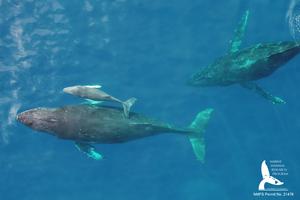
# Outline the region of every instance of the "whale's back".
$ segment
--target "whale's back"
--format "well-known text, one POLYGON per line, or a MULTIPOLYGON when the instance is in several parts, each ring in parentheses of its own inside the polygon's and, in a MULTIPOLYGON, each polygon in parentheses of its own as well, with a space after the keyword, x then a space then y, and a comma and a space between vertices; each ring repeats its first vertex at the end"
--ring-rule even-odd
POLYGON ((163 132, 167 132, 174 131, 170 125, 148 118, 136 113, 130 113, 130 118, 124 117, 123 110, 118 108, 112 107, 81 105, 76 105, 74 106, 66 106, 55 110, 55 115, 63 119, 52 129, 53 133, 60 138, 65 139, 97 143, 118 143, 153 135, 163 132))
POLYGON ((273 43, 260 44, 247 48, 241 50, 233 53, 229 53, 226 55, 217 59, 214 63, 204 68, 199 72, 193 75, 189 82, 191 85, 198 86, 225 86, 233 84, 256 80, 268 76, 278 69, 281 66, 287 62, 295 56, 300 52, 300 47, 298 43, 294 42, 279 42, 273 43))

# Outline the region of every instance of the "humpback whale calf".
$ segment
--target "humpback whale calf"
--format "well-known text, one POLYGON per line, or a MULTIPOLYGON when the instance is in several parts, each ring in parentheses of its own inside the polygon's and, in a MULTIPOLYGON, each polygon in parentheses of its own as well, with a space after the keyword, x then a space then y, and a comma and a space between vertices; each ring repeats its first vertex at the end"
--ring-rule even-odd
POLYGON ((125 117, 127 117, 128 119, 129 115, 130 109, 137 99, 135 98, 131 98, 124 102, 108 94, 101 90, 100 91, 101 86, 99 85, 84 85, 86 86, 76 85, 78 86, 73 86, 64 88, 63 91, 63 92, 76 96, 90 100, 99 101, 110 101, 117 102, 122 104, 125 117))
POLYGON ((97 160, 102 158, 102 155, 96 151, 92 144, 101 144, 105 143, 109 144, 126 142, 132 140, 157 135, 163 133, 177 133, 188 137, 190 141, 197 159, 203 162, 205 153, 204 131, 214 109, 207 109, 199 113, 189 127, 185 128, 177 128, 169 124, 165 123, 143 116, 143 115, 131 112, 131 118, 124 118, 122 110, 114 107, 85 105, 72 105, 59 108, 36 108, 25 111, 17 115, 16 119, 23 124, 35 130, 48 133, 62 139, 70 140, 74 141, 77 148, 92 158, 97 160))
POLYGON ((266 77, 270 75, 300 52, 300 45, 296 42, 292 41, 268 43, 262 43, 240 50, 241 43, 248 20, 249 12, 247 10, 235 31, 235 37, 231 42, 231 46, 228 53, 225 56, 221 57, 209 66, 205 67, 199 72, 195 74, 189 79, 188 83, 193 86, 226 86, 234 84, 239 84, 245 88, 253 91, 274 104, 281 104, 286 102, 278 97, 274 96, 252 81, 254 81, 266 77))

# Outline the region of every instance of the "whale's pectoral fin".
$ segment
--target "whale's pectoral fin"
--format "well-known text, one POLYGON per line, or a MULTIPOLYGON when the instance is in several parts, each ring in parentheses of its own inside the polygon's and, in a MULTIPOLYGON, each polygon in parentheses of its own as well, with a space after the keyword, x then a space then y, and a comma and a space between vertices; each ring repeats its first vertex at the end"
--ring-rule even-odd
POLYGON ((258 85, 252 82, 243 82, 245 83, 241 83, 240 85, 245 88, 252 91, 266 99, 270 101, 271 103, 276 104, 285 104, 286 102, 282 99, 278 97, 274 96, 268 92, 266 91, 258 85))
POLYGON ((235 30, 234 37, 230 42, 230 53, 234 53, 234 52, 238 51, 241 45, 242 41, 244 35, 248 20, 249 12, 249 10, 247 10, 243 16, 241 20, 238 25, 238 26, 235 30))
POLYGON ((81 142, 75 142, 75 145, 77 149, 87 155, 87 156, 96 160, 100 160, 103 159, 103 156, 95 150, 95 147, 87 143, 81 142))
POLYGON ((85 99, 86 103, 85 101, 85 104, 94 105, 102 104, 104 102, 102 101, 97 101, 89 99, 85 99))
POLYGON ((83 87, 94 89, 99 89, 103 86, 99 85, 84 85, 83 87))

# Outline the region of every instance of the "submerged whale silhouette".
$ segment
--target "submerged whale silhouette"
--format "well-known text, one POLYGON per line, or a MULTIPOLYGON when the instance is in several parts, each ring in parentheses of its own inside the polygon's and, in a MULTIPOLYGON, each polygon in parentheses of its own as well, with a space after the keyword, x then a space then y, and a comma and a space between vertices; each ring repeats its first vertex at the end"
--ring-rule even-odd
POLYGON ((130 118, 124 118, 122 110, 114 107, 97 106, 87 105, 74 105, 60 108, 37 108, 25 111, 17 115, 17 120, 27 126, 35 130, 49 133, 60 138, 75 141, 77 148, 91 157, 95 159, 101 159, 102 155, 96 151, 92 144, 95 143, 110 143, 108 144, 126 142, 132 140, 157 135, 163 133, 176 133, 184 135, 188 137, 198 160, 203 161, 205 153, 205 146, 203 134, 206 126, 214 109, 207 109, 199 113, 189 127, 185 128, 177 128, 171 125, 143 116, 143 115, 131 112, 130 114, 130 118))
POLYGON ((275 104, 286 102, 278 97, 274 96, 267 92, 259 86, 251 81, 257 80, 269 76, 285 63, 286 63, 300 52, 300 45, 296 42, 292 41, 269 43, 262 43, 240 50, 241 42, 243 38, 249 15, 249 10, 244 15, 238 27, 235 31, 235 37, 231 42, 231 46, 229 52, 225 56, 218 58, 215 62, 208 66, 203 68, 200 72, 196 73, 189 79, 188 83, 193 86, 228 86, 234 84, 239 84, 245 88, 253 91, 275 104))

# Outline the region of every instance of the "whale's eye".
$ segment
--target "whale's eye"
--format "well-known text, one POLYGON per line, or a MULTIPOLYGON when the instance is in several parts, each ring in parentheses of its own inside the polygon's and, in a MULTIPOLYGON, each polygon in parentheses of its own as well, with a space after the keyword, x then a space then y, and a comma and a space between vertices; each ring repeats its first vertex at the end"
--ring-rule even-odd
POLYGON ((275 181, 275 184, 279 183, 277 182, 279 181, 275 181))

